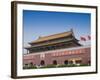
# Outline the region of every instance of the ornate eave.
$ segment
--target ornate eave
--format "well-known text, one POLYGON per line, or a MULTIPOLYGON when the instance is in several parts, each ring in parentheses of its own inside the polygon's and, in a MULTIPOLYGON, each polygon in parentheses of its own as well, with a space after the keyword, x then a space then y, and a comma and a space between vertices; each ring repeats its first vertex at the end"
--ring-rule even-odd
POLYGON ((40 37, 36 40, 29 43, 31 45, 29 47, 25 47, 25 49, 30 50, 28 51, 34 50, 32 51, 37 50, 37 52, 39 48, 40 49, 42 50, 40 51, 44 51, 42 49, 45 49, 48 50, 48 48, 53 48, 51 50, 54 48, 59 49, 59 45, 61 49, 62 48, 68 48, 66 47, 70 48, 69 47, 81 46, 80 42, 79 44, 78 41, 75 37, 72 29, 69 31, 65 32, 51 35, 48 36, 40 37))

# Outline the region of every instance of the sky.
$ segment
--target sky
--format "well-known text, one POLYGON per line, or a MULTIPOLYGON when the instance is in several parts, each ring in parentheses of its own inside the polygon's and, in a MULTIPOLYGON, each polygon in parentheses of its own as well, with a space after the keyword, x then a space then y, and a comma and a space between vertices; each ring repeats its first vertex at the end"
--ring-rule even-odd
POLYGON ((24 42, 24 46, 28 46, 28 43, 37 39, 38 39, 39 36, 46 36, 54 34, 63 32, 70 31, 70 29, 73 29, 73 31, 75 35, 76 38, 79 39, 80 39, 80 36, 90 35, 91 21, 90 23, 91 18, 91 14, 87 13, 83 13, 67 12, 59 12, 43 11, 39 11, 27 10, 23 10, 23 32, 24 38, 23 36, 24 40, 23 38, 24 42))

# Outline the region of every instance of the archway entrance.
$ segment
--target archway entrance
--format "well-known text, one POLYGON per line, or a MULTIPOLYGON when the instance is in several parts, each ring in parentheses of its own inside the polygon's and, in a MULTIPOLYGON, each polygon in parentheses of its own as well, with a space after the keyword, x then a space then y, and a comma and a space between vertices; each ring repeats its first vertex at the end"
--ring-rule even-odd
POLYGON ((68 64, 68 60, 65 60, 64 63, 65 64, 67 65, 68 64))
POLYGON ((41 60, 40 64, 43 65, 45 65, 45 61, 43 60, 41 60))
POLYGON ((53 62, 54 65, 57 65, 57 61, 55 59, 53 62))

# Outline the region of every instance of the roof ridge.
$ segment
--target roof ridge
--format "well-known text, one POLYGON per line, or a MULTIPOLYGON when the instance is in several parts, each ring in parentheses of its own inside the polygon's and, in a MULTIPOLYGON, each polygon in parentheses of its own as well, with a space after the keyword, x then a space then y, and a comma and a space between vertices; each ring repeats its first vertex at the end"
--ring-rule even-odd
POLYGON ((36 42, 39 42, 49 40, 57 38, 59 38, 67 36, 71 34, 73 34, 73 32, 71 31, 65 31, 67 32, 63 32, 50 35, 41 37, 40 35, 39 38, 34 41, 30 42, 29 44, 36 42))
POLYGON ((38 36, 40 37, 36 40, 43 38, 53 36, 66 33, 70 32, 72 31, 68 31, 66 32, 62 32, 58 33, 45 36, 38 36))

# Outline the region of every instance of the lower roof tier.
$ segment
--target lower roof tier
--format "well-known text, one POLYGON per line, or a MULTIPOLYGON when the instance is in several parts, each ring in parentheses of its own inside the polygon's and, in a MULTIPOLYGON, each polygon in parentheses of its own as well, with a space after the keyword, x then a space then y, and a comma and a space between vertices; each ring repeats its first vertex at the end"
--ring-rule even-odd
POLYGON ((37 47, 33 47, 25 48, 30 52, 28 53, 41 52, 51 50, 61 49, 66 48, 70 48, 80 46, 82 45, 78 43, 73 41, 68 42, 66 43, 67 42, 61 43, 51 45, 41 46, 37 47))

